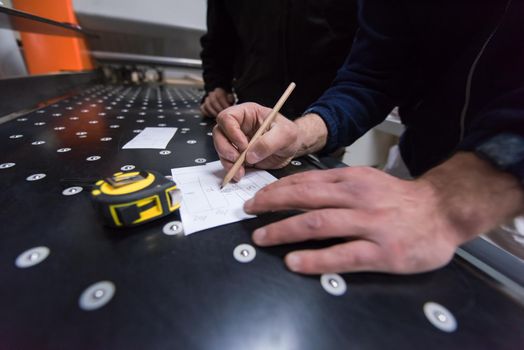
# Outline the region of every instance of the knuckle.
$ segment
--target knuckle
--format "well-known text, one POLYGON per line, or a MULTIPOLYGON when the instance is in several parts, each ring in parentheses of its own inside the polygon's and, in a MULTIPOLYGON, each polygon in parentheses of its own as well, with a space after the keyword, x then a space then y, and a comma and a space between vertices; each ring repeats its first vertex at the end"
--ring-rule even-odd
POLYGON ((253 197, 256 202, 257 198, 264 198, 268 191, 270 191, 270 189, 269 185, 267 186, 266 186, 257 191, 256 195, 253 197))
POLYGON ((346 270, 350 270, 351 268, 358 267, 367 266, 368 262, 366 258, 360 254, 356 253, 358 254, 354 254, 346 256, 346 262, 344 267, 346 270))
POLYGON ((340 262, 339 265, 340 272, 346 272, 363 266, 367 266, 368 260, 365 255, 364 255, 359 251, 352 250, 348 244, 343 244, 335 247, 330 253, 332 254, 333 260, 340 262))
POLYGON ((291 185, 297 185, 302 183, 303 179, 307 179, 306 177, 309 172, 305 172, 301 173, 290 175, 285 178, 287 182, 291 185))
POLYGON ((226 124, 227 120, 227 114, 225 113, 219 113, 217 116, 216 120, 217 122, 217 126, 215 126, 215 128, 219 126, 219 125, 223 125, 226 124))
POLYGON ((311 191, 310 185, 301 183, 296 185, 295 186, 295 190, 294 195, 295 195, 297 199, 303 199, 309 196, 311 191))
MULTIPOLYGON (((360 200, 361 205, 368 202, 370 196, 370 192, 368 188, 355 181, 344 181, 337 184, 337 189, 344 194, 349 197, 350 196, 355 200, 360 200)), ((377 203, 372 203, 373 207, 377 205, 377 203)), ((383 213, 377 212, 377 216, 383 213)))
POLYGON ((342 181, 344 182, 340 182, 337 187, 338 187, 341 192, 354 194, 356 191, 357 193, 356 189, 358 186, 355 182, 351 181, 342 181))
POLYGON ((305 215, 304 222, 306 229, 311 231, 321 229, 325 222, 325 218, 323 213, 322 212, 317 210, 318 211, 312 211, 305 215))
POLYGON ((367 173, 367 171, 365 167, 359 166, 355 166, 357 167, 351 167, 347 169, 342 169, 345 170, 343 175, 346 175, 352 177, 358 178, 366 175, 367 173))
MULTIPOLYGON (((235 162, 235 161, 238 157, 239 156, 235 153, 231 151, 224 151, 222 155, 225 159, 231 162, 235 162)), ((238 172, 237 174, 241 174, 243 175, 242 171, 242 167, 238 172)))

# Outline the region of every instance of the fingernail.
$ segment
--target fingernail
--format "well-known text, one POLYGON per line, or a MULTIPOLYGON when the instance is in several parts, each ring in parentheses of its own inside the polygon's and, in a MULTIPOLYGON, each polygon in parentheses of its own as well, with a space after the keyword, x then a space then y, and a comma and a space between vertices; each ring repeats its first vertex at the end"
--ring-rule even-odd
POLYGON ((301 265, 301 260, 300 256, 296 253, 291 253, 287 255, 286 259, 286 263, 289 269, 295 272, 296 272, 300 271, 301 265))
POLYGON ((258 228, 260 229, 255 230, 252 237, 253 241, 258 245, 263 244, 267 234, 266 229, 262 228, 258 228))
POLYGON ((239 182, 242 178, 244 176, 245 172, 243 168, 242 168, 240 169, 239 169, 237 173, 234 175, 233 179, 237 182, 239 182))
POLYGON ((248 200, 244 203, 244 209, 246 212, 250 212, 252 208, 254 201, 254 199, 252 198, 248 200))
POLYGON ((233 163, 235 162, 238 156, 236 154, 232 153, 227 153, 225 156, 226 160, 227 160, 233 163))

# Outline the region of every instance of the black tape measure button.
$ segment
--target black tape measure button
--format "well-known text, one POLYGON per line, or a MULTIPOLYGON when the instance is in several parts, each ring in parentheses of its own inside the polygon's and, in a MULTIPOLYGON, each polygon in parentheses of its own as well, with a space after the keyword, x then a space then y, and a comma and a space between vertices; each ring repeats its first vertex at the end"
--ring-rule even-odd
POLYGON ((128 206, 115 208, 120 221, 126 225, 131 225, 132 223, 140 218, 140 213, 137 206, 136 205, 132 205, 128 206))
POLYGON ((124 224, 129 225, 133 224, 136 220, 140 219, 141 215, 140 213, 156 206, 155 200, 153 200, 146 204, 139 207, 134 204, 128 206, 115 208, 119 218, 124 224))

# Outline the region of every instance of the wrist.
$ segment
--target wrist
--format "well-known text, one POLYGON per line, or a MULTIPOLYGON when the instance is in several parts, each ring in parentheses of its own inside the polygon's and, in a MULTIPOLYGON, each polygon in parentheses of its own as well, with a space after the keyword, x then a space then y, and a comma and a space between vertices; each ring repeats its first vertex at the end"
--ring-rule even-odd
POLYGON ((294 121, 298 131, 297 146, 298 150, 296 156, 301 156, 319 151, 324 147, 327 141, 328 130, 322 118, 316 114, 308 114, 299 118, 294 121))
POLYGON ((472 153, 461 152, 457 154, 442 164, 432 169, 415 181, 419 184, 426 186, 431 190, 434 201, 436 213, 444 221, 457 245, 461 244, 480 234, 484 233, 507 220, 521 213, 524 209, 524 192, 516 179, 509 174, 496 169, 486 161, 479 158, 472 153))

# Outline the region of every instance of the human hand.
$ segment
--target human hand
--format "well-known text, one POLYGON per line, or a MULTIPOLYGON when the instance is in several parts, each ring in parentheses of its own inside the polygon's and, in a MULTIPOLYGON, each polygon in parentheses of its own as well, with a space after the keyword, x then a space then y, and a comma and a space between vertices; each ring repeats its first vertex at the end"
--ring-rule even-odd
MULTIPOLYGON (((245 103, 225 109, 217 116, 217 124, 213 131, 214 144, 222 164, 227 172, 231 168, 240 155, 247 147, 250 140, 270 113, 272 109, 253 103, 245 103)), ((251 145, 246 155, 246 163, 257 168, 271 169, 283 167, 295 156, 300 146, 299 134, 297 125, 280 114, 278 114, 267 132, 251 145)), ((237 181, 246 173, 243 165, 233 178, 237 181)))
POLYGON ((260 246, 266 246, 310 240, 318 240, 332 238, 344 238, 345 242, 321 249, 296 251, 288 254, 285 259, 286 265, 293 271, 306 274, 314 274, 334 272, 375 271, 405 274, 427 271, 446 265, 451 259, 457 246, 467 240, 457 226, 448 219, 430 182, 421 180, 411 181, 400 180, 373 168, 355 167, 348 168, 306 172, 286 177, 260 190, 252 200, 247 201, 244 208, 247 213, 255 214, 272 211, 300 209, 306 212, 257 229, 253 234, 253 241, 260 246))
POLYGON ((232 93, 227 93, 224 89, 220 88, 216 88, 209 93, 203 102, 200 107, 201 111, 204 116, 215 118, 221 111, 229 107, 234 104, 234 97, 232 93))

